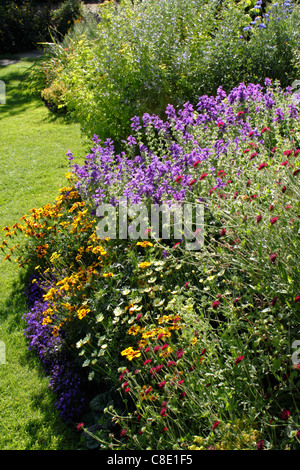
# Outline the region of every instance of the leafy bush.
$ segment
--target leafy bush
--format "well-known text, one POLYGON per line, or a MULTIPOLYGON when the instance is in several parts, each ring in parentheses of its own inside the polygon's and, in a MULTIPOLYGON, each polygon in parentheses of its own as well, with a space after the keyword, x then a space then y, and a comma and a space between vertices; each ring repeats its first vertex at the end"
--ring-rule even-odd
POLYGON ((0 49, 1 53, 10 52, 19 52, 34 47, 37 42, 49 40, 48 29, 50 22, 50 15, 51 7, 49 3, 37 8, 33 0, 24 0, 19 4, 14 1, 4 0, 0 6, 0 49))
MULTIPOLYGON (((93 145, 82 166, 75 164, 68 176, 68 186, 62 188, 56 202, 32 211, 12 227, 5 227, 4 251, 8 240, 18 237, 5 258, 11 259, 14 252, 19 266, 29 266, 41 279, 43 310, 35 324, 28 315, 29 337, 40 338, 41 324, 45 334, 59 339, 78 366, 82 368, 97 397, 101 386, 107 394, 96 400, 107 403, 96 416, 99 430, 93 434, 100 448, 131 449, 274 449, 299 448, 299 365, 292 360, 292 345, 299 332, 299 174, 300 131, 299 120, 299 97, 267 78, 264 86, 242 83, 227 93, 220 86, 215 96, 201 95, 195 108, 189 101, 178 111, 170 104, 166 108, 166 121, 148 113, 131 119, 132 134, 127 138, 120 153, 116 153, 113 142, 110 138, 101 145, 97 136, 93 138, 93 145), (155 235, 150 223, 145 233, 140 226, 139 239, 130 236, 98 239, 97 208, 105 202, 118 208, 121 197, 126 199, 130 208, 139 201, 147 207, 154 203, 185 203, 204 204, 205 244, 194 251, 187 248, 184 233, 179 241, 155 235), (108 397, 120 391, 122 399, 121 405, 108 397)), ((51 359, 54 349, 51 343, 43 348, 43 354, 51 359)), ((84 418, 86 433, 91 436, 90 419, 84 418)), ((127 221, 131 225, 136 217, 129 211, 127 221)), ((70 150, 67 155, 71 163, 74 159, 70 150)))
POLYGON ((80 0, 69 0, 62 2, 60 7, 57 0, 50 0, 43 2, 38 2, 35 0, 4 0, 0 6, 0 53, 13 52, 19 52, 30 49, 37 46, 37 44, 51 40, 50 29, 54 29, 61 39, 80 16, 82 12, 80 0))
POLYGON ((200 94, 215 94, 221 84, 226 92, 241 82, 263 83, 266 76, 280 80, 282 86, 290 85, 295 78, 296 72, 293 61, 293 50, 299 45, 299 7, 291 2, 281 2, 268 5, 267 12, 263 10, 262 1, 222 2, 222 7, 217 0, 208 2, 168 0, 135 2, 124 0, 119 4, 105 1, 100 7, 100 20, 95 37, 89 33, 78 36, 78 32, 70 33, 62 45, 53 45, 51 50, 60 65, 56 77, 68 91, 63 98, 71 115, 80 122, 84 133, 91 137, 96 133, 101 139, 112 138, 117 146, 130 132, 129 122, 132 115, 142 116, 145 112, 154 113, 162 117, 168 102, 179 108, 188 100, 195 105, 200 94))
POLYGON ((62 3, 60 7, 52 11, 51 18, 55 26, 55 35, 60 41, 64 37, 76 21, 80 21, 83 14, 83 12, 81 0, 67 0, 62 3))

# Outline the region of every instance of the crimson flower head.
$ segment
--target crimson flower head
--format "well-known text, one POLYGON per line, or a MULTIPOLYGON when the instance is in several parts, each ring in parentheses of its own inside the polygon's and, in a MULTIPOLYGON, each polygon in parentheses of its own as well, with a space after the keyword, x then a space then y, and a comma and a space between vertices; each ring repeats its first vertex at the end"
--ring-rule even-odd
POLYGON ((224 122, 222 121, 221 121, 216 125, 219 127, 220 127, 224 126, 224 122))
POLYGON ((291 150, 287 150, 283 152, 283 155, 288 156, 289 156, 294 152, 291 150))
POLYGON ((256 218, 256 222, 259 223, 261 221, 262 217, 262 216, 260 213, 256 218))
POLYGON ((287 410, 283 410, 281 415, 281 419, 286 421, 291 415, 291 413, 287 410))
POLYGON ((220 236, 224 236, 226 234, 226 230, 224 227, 221 231, 220 229, 220 236))
POLYGON ((244 358, 244 356, 241 356, 237 357, 235 361, 235 365, 236 365, 241 362, 244 358))
POLYGON ((268 127, 264 127, 261 132, 264 133, 271 130, 270 129, 269 127, 268 127))
POLYGON ((296 296, 294 301, 296 302, 300 302, 300 295, 298 295, 296 296))
POLYGON ((83 430, 84 424, 82 421, 81 423, 79 423, 76 427, 79 432, 82 428, 83 430))
POLYGON ((258 166, 258 170, 264 169, 263 168, 268 166, 268 164, 267 163, 263 163, 258 166))
POLYGON ((178 359, 180 359, 182 357, 183 353, 183 349, 181 348, 179 348, 176 353, 177 360, 178 359))
POLYGON ((215 421, 213 424, 212 429, 215 430, 219 424, 221 422, 219 421, 215 421))
POLYGON ((296 149, 294 152, 294 156, 295 156, 299 155, 297 154, 300 153, 300 149, 296 149))
POLYGON ((293 173, 293 176, 295 176, 300 172, 300 168, 296 169, 293 173))
POLYGON ((218 300, 214 301, 212 304, 212 308, 215 310, 219 307, 220 303, 218 300))
POLYGON ((276 253, 272 253, 270 256, 270 261, 273 263, 275 263, 275 261, 278 255, 276 253))
POLYGON ((183 177, 183 175, 179 175, 176 179, 176 182, 179 183, 182 181, 183 177))
POLYGON ((193 166, 195 169, 197 165, 200 164, 200 160, 198 160, 194 162, 193 166))
POLYGON ((272 226, 278 219, 278 217, 273 217, 270 222, 272 226))
POLYGON ((167 363, 167 367, 171 367, 172 365, 176 365, 176 362, 172 360, 173 361, 170 361, 167 363))
POLYGON ((189 186, 193 185, 196 181, 196 179, 192 179, 189 183, 189 186))
POLYGON ((203 180, 204 178, 208 176, 208 175, 209 174, 205 173, 201 175, 199 179, 199 180, 203 180))
POLYGON ((235 304, 239 302, 240 298, 238 297, 236 297, 233 302, 235 304))
POLYGON ((264 440, 262 440, 258 442, 256 448, 257 446, 257 450, 263 450, 264 448, 264 440))

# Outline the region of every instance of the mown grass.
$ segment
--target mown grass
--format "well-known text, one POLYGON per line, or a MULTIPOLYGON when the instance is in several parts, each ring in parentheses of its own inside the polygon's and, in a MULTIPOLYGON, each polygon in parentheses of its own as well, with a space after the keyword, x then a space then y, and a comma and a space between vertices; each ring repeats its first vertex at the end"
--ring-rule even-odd
MULTIPOLYGON (((32 208, 54 201, 59 186, 64 185, 68 163, 65 155, 69 148, 79 156, 85 154, 86 146, 78 125, 67 121, 64 116, 56 117, 35 97, 28 92, 27 71, 33 62, 41 59, 26 59, 6 66, 0 66, 0 79, 6 83, 6 104, 0 106, 0 227, 15 223, 32 208)), ((4 260, 0 253, 0 340, 4 341, 6 349, 6 363, 0 365, 0 450, 50 450, 73 449, 77 446, 78 437, 74 429, 62 421, 55 407, 55 398, 48 386, 48 380, 43 371, 37 358, 28 352, 26 341, 23 336, 24 323, 21 317, 28 309, 23 293, 24 287, 19 276, 24 276, 16 264, 4 260)), ((5 236, 2 231, 0 237, 5 236)))

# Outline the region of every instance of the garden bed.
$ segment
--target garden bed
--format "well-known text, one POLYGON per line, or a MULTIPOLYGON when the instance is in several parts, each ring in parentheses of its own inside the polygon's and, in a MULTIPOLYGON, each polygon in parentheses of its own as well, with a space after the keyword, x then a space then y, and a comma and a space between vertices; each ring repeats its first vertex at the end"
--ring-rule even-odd
POLYGON ((55 199, 29 212, 3 229, 5 236, 1 246, 8 262, 13 259, 30 276, 26 288, 29 310, 24 316, 26 340, 39 357, 57 399, 56 405, 63 419, 80 432, 87 448, 123 450, 272 450, 299 449, 299 359, 297 353, 300 305, 299 236, 299 200, 300 154, 299 93, 290 86, 297 57, 297 35, 291 27, 298 22, 298 11, 290 1, 271 6, 267 17, 258 15, 263 2, 255 3, 252 24, 244 7, 228 2, 220 12, 205 4, 201 11, 217 27, 199 40, 200 21, 197 2, 189 1, 185 12, 183 2, 157 2, 150 1, 141 4, 121 3, 120 7, 106 2, 102 7, 100 26, 81 34, 86 25, 77 24, 67 41, 53 46, 36 77, 36 89, 46 78, 49 93, 58 97, 57 107, 78 118, 87 135, 91 135, 89 150, 79 162, 70 148, 65 156, 69 166, 64 186, 60 188, 55 199), (290 43, 281 41, 280 58, 286 62, 286 70, 273 69, 275 76, 265 75, 276 56, 265 48, 268 66, 257 56, 235 73, 226 60, 213 64, 216 43, 221 45, 234 16, 228 57, 236 51, 243 65, 243 54, 252 52, 267 39, 267 46, 288 35, 290 43), (171 42, 173 28, 160 30, 160 22, 149 41, 135 43, 136 27, 142 35, 151 24, 154 8, 167 26, 176 17, 177 44, 171 42), (178 76, 170 71, 179 57, 183 58, 178 76), (163 207, 163 216, 160 222, 148 215, 163 207), (191 11, 197 20, 190 25, 191 11), (148 78, 145 95, 141 87, 148 78), (197 63, 197 53, 206 50, 197 63), (225 72, 220 83, 220 68, 225 72), (248 79, 234 83, 241 76, 248 79), (278 21, 278 12, 285 13, 278 21), (243 37, 238 35, 243 25, 243 37))

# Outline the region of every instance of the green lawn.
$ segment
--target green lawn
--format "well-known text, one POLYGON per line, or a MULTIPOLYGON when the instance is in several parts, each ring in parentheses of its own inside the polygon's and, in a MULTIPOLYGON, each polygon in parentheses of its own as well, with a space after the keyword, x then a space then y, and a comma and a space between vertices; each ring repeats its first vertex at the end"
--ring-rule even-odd
MULTIPOLYGON (((0 79, 6 83, 6 104, 0 106, 0 243, 5 233, 1 229, 16 222, 33 207, 39 207, 44 204, 53 202, 58 193, 58 187, 66 185, 65 174, 68 167, 66 153, 70 148, 75 156, 83 157, 87 149, 78 124, 70 123, 63 117, 56 118, 38 99, 27 92, 26 71, 35 59, 27 59, 12 65, 0 66, 0 79)), ((0 450, 47 450, 72 449, 76 448, 78 437, 74 429, 62 422, 55 408, 55 399, 48 387, 48 382, 38 361, 28 350, 23 334, 24 323, 21 317, 28 309, 23 293, 23 286, 20 278, 21 272, 14 262, 2 261, 5 255, 0 252, 0 341, 4 341, 6 349, 6 363, 0 365, 0 450)))

